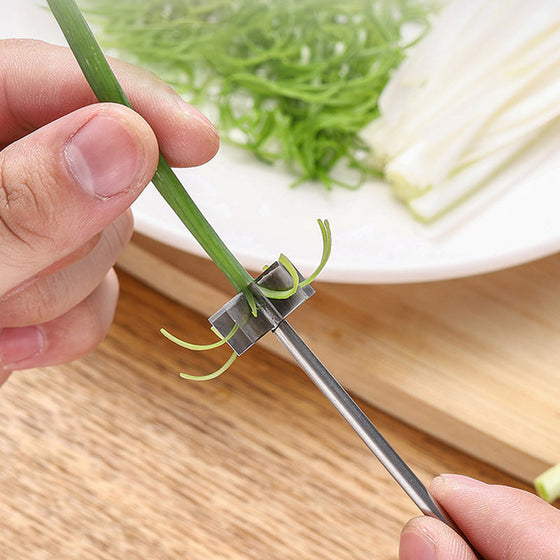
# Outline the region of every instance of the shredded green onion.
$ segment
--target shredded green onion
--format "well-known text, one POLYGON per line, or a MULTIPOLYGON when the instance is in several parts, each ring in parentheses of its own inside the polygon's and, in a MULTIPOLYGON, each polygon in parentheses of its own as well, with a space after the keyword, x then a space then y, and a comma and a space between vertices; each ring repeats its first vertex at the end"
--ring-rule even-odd
POLYGON ((214 372, 209 374, 203 375, 194 375, 181 372, 179 376, 185 379, 196 381, 206 381, 214 379, 223 374, 233 363, 237 357, 237 355, 234 351, 230 356, 228 360, 224 364, 224 365, 214 372))
POLYGON ((292 264, 285 255, 280 255, 279 262, 289 271, 293 281, 292 287, 285 290, 273 290, 260 285, 259 288, 265 296, 274 299, 285 299, 291 296, 297 291, 298 287, 303 287, 311 283, 318 276, 325 266, 330 256, 332 245, 332 236, 328 220, 320 220, 319 218, 318 223, 320 227, 322 236, 323 248, 321 259, 319 264, 312 274, 306 279, 300 282, 297 272, 292 264))
POLYGON ((291 276, 292 282, 292 286, 285 290, 274 290, 261 285, 259 285, 259 288, 266 297, 277 299, 286 299, 295 294, 300 284, 299 277, 297 271, 293 265, 285 255, 282 253, 277 261, 284 266, 291 276))
POLYGON ((330 226, 328 220, 319 220, 318 221, 321 231, 323 243, 323 250, 320 262, 318 266, 312 274, 305 280, 300 283, 302 287, 309 284, 315 280, 325 266, 330 256, 332 248, 332 236, 330 226))
MULTIPOLYGON (((216 342, 208 344, 195 344, 184 341, 173 335, 163 328, 159 330, 167 339, 184 348, 194 351, 203 351, 215 349, 224 345, 238 330, 238 326, 236 323, 226 337, 221 337, 220 333, 213 327, 210 329, 221 339, 216 342)), ((191 380, 202 381, 210 380, 216 378, 226 371, 232 365, 238 355, 234 352, 225 363, 217 370, 209 374, 203 375, 193 375, 184 373, 180 373, 180 377, 191 380)))
POLYGON ((208 344, 194 344, 180 339, 170 333, 165 329, 160 329, 161 334, 162 334, 168 339, 178 345, 184 348, 195 351, 202 351, 211 350, 222 346, 236 333, 238 329, 238 325, 234 325, 234 326, 228 335, 222 338, 219 334, 215 329, 210 329, 214 332, 220 336, 220 340, 216 342, 208 344))
POLYGON ((104 44, 153 69, 194 103, 214 108, 222 137, 251 151, 265 162, 285 162, 298 176, 293 185, 308 180, 319 180, 330 189, 334 185, 357 186, 370 171, 363 163, 367 149, 357 133, 378 115, 377 100, 392 71, 403 59, 408 48, 422 33, 417 33, 407 42, 402 38, 403 25, 414 24, 423 32, 427 27, 427 17, 434 7, 426 0, 84 0, 83 5, 101 27, 104 44), (340 172, 340 167, 358 170, 359 179, 340 172))

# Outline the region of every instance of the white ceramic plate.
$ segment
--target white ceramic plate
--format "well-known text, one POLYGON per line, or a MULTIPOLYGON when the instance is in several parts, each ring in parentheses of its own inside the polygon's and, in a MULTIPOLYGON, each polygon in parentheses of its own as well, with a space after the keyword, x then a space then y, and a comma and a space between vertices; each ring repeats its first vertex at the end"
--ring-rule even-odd
MULTIPOLYGON (((328 218, 331 224, 334 238, 332 257, 320 279, 329 281, 364 283, 395 283, 439 280, 497 270, 554 253, 560 249, 560 155, 551 144, 543 144, 526 156, 532 164, 528 172, 524 161, 520 161, 497 178, 492 186, 446 222, 430 228, 418 224, 394 198, 384 183, 371 181, 357 191, 338 189, 328 192, 319 185, 304 185, 292 190, 288 187, 293 179, 287 172, 259 163, 243 151, 225 145, 209 164, 196 169, 177 171, 183 184, 229 247, 246 267, 258 270, 284 252, 305 275, 316 266, 321 252, 321 240, 316 218, 328 218)), ((151 185, 134 205, 137 230, 161 242, 192 253, 202 254, 197 244, 151 185)), ((50 14, 37 6, 36 0, 0 0, 0 37, 34 37, 65 44, 50 14)))

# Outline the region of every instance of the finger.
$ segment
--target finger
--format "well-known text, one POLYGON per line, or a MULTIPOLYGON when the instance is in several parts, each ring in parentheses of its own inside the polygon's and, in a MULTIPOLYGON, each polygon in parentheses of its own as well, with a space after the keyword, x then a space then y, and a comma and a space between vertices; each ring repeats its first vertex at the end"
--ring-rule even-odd
POLYGON ((456 532, 440 521, 429 517, 420 517, 413 519, 406 524, 401 534, 399 549, 399 560, 476 560, 476 556, 465 542, 456 532))
POLYGON ((453 475, 442 475, 434 480, 431 486, 431 490, 435 498, 449 514, 480 553, 488 560, 557 560, 560 556, 560 511, 533 494, 518 489, 497 485, 488 485, 470 478, 453 475))
MULTIPOLYGON (((103 235, 103 232, 100 232, 71 253, 63 257, 49 266, 38 274, 36 279, 47 276, 56 272, 87 256, 95 247, 98 243, 103 235)), ((121 218, 117 218, 118 221, 121 218)))
MULTIPOLYGON (((71 51, 67 48, 32 40, 0 40, 0 107, 6 107, 5 111, 0 112, 0 146, 10 143, 30 132, 72 111, 96 101, 71 51)), ((219 141, 217 132, 203 115, 187 103, 166 84, 149 71, 114 59, 109 59, 118 79, 136 111, 143 115, 154 131, 159 141, 162 152, 171 165, 181 167, 199 165, 211 159, 218 149, 219 141)))
POLYGON ((52 321, 37 325, 20 328, 8 328, 0 330, 0 381, 8 376, 10 372, 17 370, 54 365, 71 361, 87 354, 94 350, 106 336, 112 322, 118 295, 118 281, 113 269, 98 288, 85 300, 64 315, 52 321))
POLYGON ((77 250, 127 209, 151 179, 156 169, 158 158, 157 142, 150 127, 138 114, 123 106, 111 104, 96 104, 78 110, 49 124, 5 148, 0 154, 0 295, 5 293, 53 263, 77 250))
MULTIPOLYGON (((3 295, 0 295, 0 305, 4 301, 24 291, 37 282, 40 278, 45 277, 79 260, 87 255, 98 243, 103 233, 99 233, 77 249, 69 254, 65 256, 35 275, 25 280, 25 281, 11 289, 3 295)), ((2 316, 0 311, 0 320, 2 316)))
POLYGON ((39 275, 35 282, 20 290, 0 300, 0 327, 23 327, 49 321, 65 313, 85 299, 100 284, 107 273, 113 266, 131 237, 133 226, 132 214, 127 212, 106 228, 95 247, 84 257, 67 266, 45 276, 39 275))

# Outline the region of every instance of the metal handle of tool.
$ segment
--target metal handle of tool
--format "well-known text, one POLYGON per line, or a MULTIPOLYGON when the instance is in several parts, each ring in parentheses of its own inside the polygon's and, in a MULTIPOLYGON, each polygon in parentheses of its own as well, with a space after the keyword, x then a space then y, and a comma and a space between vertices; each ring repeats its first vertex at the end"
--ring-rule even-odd
POLYGON ((273 330, 273 333, 294 358, 298 364, 313 382, 330 401, 392 476, 425 515, 439 519, 457 532, 471 547, 477 559, 484 560, 470 544, 461 531, 449 516, 434 500, 427 489, 410 468, 396 452, 351 397, 286 320, 282 320, 273 330))
MULTIPOLYGON (((286 316, 315 292, 308 284, 303 289, 300 285, 291 296, 273 303, 261 292, 261 286, 273 289, 285 289, 293 283, 292 275, 284 266, 277 262, 271 265, 256 281, 248 286, 254 297, 254 305, 259 311, 254 316, 244 294, 238 294, 210 318, 211 325, 225 338, 235 324, 238 328, 234 335, 229 338, 227 342, 238 355, 242 354, 266 333, 272 331, 304 371, 335 407, 424 514, 440 520, 452 528, 467 542, 467 540, 446 512, 439 506, 419 479, 389 444, 369 419, 286 320, 286 316)), ((484 559, 472 549, 479 560, 484 559)))

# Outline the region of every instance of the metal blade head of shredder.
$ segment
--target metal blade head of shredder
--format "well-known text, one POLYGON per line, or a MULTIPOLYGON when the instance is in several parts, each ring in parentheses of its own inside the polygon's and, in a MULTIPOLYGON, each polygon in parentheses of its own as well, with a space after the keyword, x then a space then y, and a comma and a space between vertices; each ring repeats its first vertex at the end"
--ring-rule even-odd
MULTIPOLYGON (((315 293, 311 285, 299 286, 294 294, 284 299, 272 299, 266 298, 266 305, 260 305, 263 301, 264 295, 259 291, 259 286, 277 290, 287 290, 293 286, 293 279, 288 271, 280 262, 276 261, 259 276, 251 287, 257 305, 257 309, 262 308, 264 312, 253 315, 244 293, 239 293, 209 318, 210 324, 219 332, 222 337, 228 336, 236 324, 238 329, 227 341, 230 347, 239 355, 247 350, 268 332, 275 329, 283 319, 315 293)), ((300 281, 304 280, 303 276, 298 272, 300 281)))

